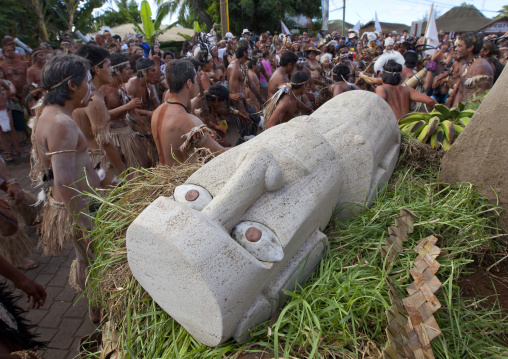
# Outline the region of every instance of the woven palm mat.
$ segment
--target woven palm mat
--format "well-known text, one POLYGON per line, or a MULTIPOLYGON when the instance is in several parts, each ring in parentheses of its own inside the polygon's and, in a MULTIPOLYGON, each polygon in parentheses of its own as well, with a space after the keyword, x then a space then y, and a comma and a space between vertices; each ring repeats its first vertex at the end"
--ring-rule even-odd
MULTIPOLYGON (((383 359, 395 359, 404 358, 429 359, 434 358, 430 342, 442 332, 432 314, 442 306, 434 294, 442 285, 435 275, 441 265, 436 261, 441 249, 435 245, 438 240, 434 235, 421 240, 414 249, 418 254, 410 273, 414 280, 406 289, 410 297, 400 300, 390 277, 386 278, 389 288, 389 295, 392 306, 387 309, 386 313, 388 321, 386 332, 389 342, 383 350, 383 359)), ((413 232, 416 215, 406 209, 402 209, 400 218, 395 219, 395 225, 389 228, 389 237, 385 239, 385 245, 381 250, 387 269, 390 269, 397 254, 402 251, 403 243, 408 241, 408 235, 413 232)))

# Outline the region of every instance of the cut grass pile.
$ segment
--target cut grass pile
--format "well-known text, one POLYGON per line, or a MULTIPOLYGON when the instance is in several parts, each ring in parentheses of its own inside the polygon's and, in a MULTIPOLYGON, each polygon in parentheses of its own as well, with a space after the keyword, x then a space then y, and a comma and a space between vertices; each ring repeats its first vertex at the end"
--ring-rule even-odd
MULTIPOLYGON (((438 182, 439 167, 435 166, 398 166, 390 183, 370 208, 366 208, 357 216, 347 221, 332 220, 326 230, 329 241, 329 249, 310 280, 290 293, 290 298, 277 317, 256 327, 250 340, 240 344, 231 340, 216 348, 208 348, 195 340, 154 302, 133 277, 127 265, 125 243, 125 234, 129 225, 144 208, 159 196, 168 195, 201 165, 184 165, 178 168, 160 168, 138 171, 132 180, 108 193, 102 201, 91 235, 97 255, 90 272, 89 285, 91 296, 104 310, 108 320, 115 324, 119 334, 118 346, 122 358, 240 358, 248 352, 265 350, 270 353, 268 357, 291 358, 346 358, 377 357, 386 343, 385 329, 387 324, 385 311, 390 305, 385 277, 390 275, 401 298, 406 297, 405 287, 413 281, 408 272, 417 254, 412 250, 420 239, 435 234, 441 236, 437 244, 443 250, 438 260, 442 265, 436 276, 444 283, 436 294, 443 307, 434 314, 443 333, 431 342, 437 358, 495 358, 508 357, 507 341, 508 319, 498 304, 493 306, 461 297, 457 279, 465 272, 467 264, 489 252, 507 250, 495 222, 500 208, 491 205, 471 186, 453 186, 438 182), (401 208, 408 208, 419 217, 402 253, 396 258, 389 274, 384 271, 380 248, 401 208)), ((408 158, 407 165, 415 162, 408 158)))

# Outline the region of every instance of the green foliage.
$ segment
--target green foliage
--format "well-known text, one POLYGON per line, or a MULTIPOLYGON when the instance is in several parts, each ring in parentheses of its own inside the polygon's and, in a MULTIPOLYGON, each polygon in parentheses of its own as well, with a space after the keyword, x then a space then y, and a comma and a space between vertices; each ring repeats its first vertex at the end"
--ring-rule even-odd
POLYGON ((91 298, 106 308, 109 319, 116 323, 120 336, 118 341, 121 358, 237 358, 241 353, 268 350, 270 358, 346 358, 377 357, 386 340, 385 329, 387 324, 385 312, 389 305, 388 288, 385 279, 389 274, 398 292, 404 296, 406 286, 412 281, 409 272, 417 255, 411 250, 419 240, 433 234, 441 235, 437 244, 443 250, 439 260, 441 267, 437 274, 443 285, 436 294, 443 307, 434 314, 443 333, 431 343, 437 358, 505 358, 507 346, 508 318, 499 305, 462 297, 458 279, 467 271, 466 266, 477 257, 496 249, 502 250, 507 244, 494 242, 499 233, 495 222, 500 209, 492 205, 471 186, 450 185, 438 182, 439 169, 432 168, 419 172, 403 167, 396 169, 389 186, 382 191, 372 206, 348 221, 331 220, 326 231, 329 241, 329 249, 311 279, 302 286, 286 293, 289 298, 278 319, 271 325, 266 321, 252 330, 252 338, 243 344, 229 341, 215 348, 206 347, 194 339, 156 304, 130 274, 126 258, 125 233, 128 226, 151 201, 161 195, 167 196, 196 169, 184 167, 175 169, 158 168, 136 171, 136 178, 109 192, 98 211, 90 237, 95 244, 96 259, 90 270, 91 298), (380 249, 401 208, 408 208, 420 217, 402 252, 398 255, 390 274, 384 270, 380 249))
POLYGON ((131 21, 138 32, 141 33, 149 44, 152 45, 156 38, 175 25, 179 22, 175 22, 161 29, 161 23, 164 18, 168 15, 169 8, 165 7, 159 8, 154 22, 151 18, 152 14, 150 6, 147 0, 143 0, 141 4, 141 8, 139 12, 142 22, 142 28, 134 20, 134 18, 131 18, 131 21))
POLYGON ((101 25, 102 26, 107 26, 112 27, 128 23, 130 23, 133 19, 135 24, 141 23, 141 18, 140 14, 138 10, 138 5, 135 0, 116 0, 115 3, 118 8, 118 11, 112 8, 108 9, 101 15, 96 19, 99 29, 101 25))
MULTIPOLYGON (((304 14, 312 18, 321 16, 321 12, 320 1, 310 0, 243 0, 239 1, 228 1, 229 13, 230 31, 239 37, 244 27, 259 34, 267 30, 280 32, 280 19, 282 21, 286 12, 292 15, 299 13, 304 14)), ((190 6, 189 0, 176 0, 171 2, 174 12, 179 7, 178 20, 181 25, 192 29, 194 21, 198 21, 201 26, 204 22, 196 7, 190 6)), ((194 0, 210 17, 214 22, 220 24, 220 0, 194 0)))

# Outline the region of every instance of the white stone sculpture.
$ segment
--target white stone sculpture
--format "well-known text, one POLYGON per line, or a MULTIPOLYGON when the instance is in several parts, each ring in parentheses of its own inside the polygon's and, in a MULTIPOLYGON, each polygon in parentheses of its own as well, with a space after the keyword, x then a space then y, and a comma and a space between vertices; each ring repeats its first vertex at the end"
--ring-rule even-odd
POLYGON ((248 330, 270 318, 285 299, 283 290, 293 290, 296 283, 303 283, 309 278, 323 255, 328 242, 323 232, 336 208, 342 208, 341 217, 352 215, 359 207, 346 204, 357 203, 364 205, 372 200, 389 179, 397 162, 400 145, 400 132, 393 111, 378 95, 364 91, 350 91, 332 99, 310 116, 302 116, 269 129, 253 139, 220 155, 193 174, 184 185, 176 188, 174 198, 160 197, 144 210, 128 229, 127 236, 128 261, 133 274, 155 301, 196 339, 208 346, 216 346, 233 337, 240 341, 248 335, 248 330))

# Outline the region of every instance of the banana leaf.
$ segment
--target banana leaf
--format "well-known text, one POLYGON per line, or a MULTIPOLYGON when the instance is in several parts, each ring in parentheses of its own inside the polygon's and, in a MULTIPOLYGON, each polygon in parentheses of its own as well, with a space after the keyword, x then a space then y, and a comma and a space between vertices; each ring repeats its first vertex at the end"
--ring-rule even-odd
POLYGON ((194 32, 201 32, 201 31, 198 21, 194 21, 194 32))
POLYGON ((147 39, 152 37, 155 31, 154 25, 151 18, 152 14, 150 6, 147 0, 143 0, 141 4, 141 7, 140 12, 143 28, 147 39))

